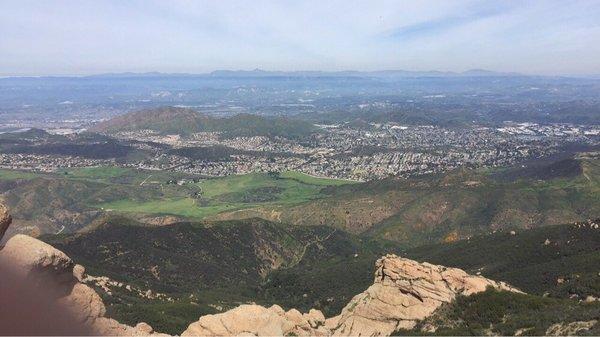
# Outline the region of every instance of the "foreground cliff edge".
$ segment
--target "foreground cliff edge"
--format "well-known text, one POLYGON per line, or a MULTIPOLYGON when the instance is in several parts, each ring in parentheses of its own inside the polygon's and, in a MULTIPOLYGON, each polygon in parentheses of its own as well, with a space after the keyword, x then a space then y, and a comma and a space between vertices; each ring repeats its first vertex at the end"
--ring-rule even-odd
MULTIPOLYGON (((387 255, 377 260, 374 284, 351 300, 338 316, 326 319, 320 311, 313 309, 303 314, 294 309, 287 311, 276 305, 267 308, 257 305, 243 305, 220 314, 202 316, 182 333, 183 336, 217 336, 240 335, 275 336, 283 335, 312 336, 388 336, 399 329, 409 329, 430 315, 444 303, 449 303, 458 296, 482 292, 489 287, 501 290, 520 292, 507 284, 468 274, 462 270, 418 262, 393 255, 387 255)), ((82 282, 85 272, 84 267, 76 264, 64 253, 45 243, 25 235, 16 235, 8 240, 4 246, 0 246, 0 265, 4 282, 0 283, 0 300, 6 302, 0 306, 1 334, 90 335, 118 335, 127 336, 158 335, 147 323, 140 323, 133 327, 118 322, 105 316, 105 307, 99 295, 91 288, 82 282)), ((0 235, 10 226, 11 219, 4 206, 0 205, 0 235)))

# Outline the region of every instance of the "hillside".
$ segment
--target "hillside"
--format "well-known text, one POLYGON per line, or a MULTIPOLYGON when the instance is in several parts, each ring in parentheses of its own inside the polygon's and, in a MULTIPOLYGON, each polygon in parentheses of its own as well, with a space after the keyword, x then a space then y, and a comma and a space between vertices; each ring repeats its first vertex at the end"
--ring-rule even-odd
MULTIPOLYGON (((389 254, 377 259, 369 288, 352 297, 337 316, 324 315, 320 310, 312 309, 303 314, 295 308, 287 310, 278 305, 262 306, 254 303, 237 305, 232 309, 218 305, 206 305, 209 311, 205 313, 198 302, 205 303, 206 296, 192 294, 176 300, 171 295, 138 288, 135 283, 122 282, 90 275, 84 267, 56 248, 28 236, 18 235, 9 239, 0 249, 0 265, 5 272, 0 292, 2 301, 0 323, 7 333, 17 335, 36 335, 46 333, 58 335, 154 335, 158 331, 184 336, 235 335, 249 334, 259 336, 381 336, 409 334, 476 335, 498 334, 503 335, 589 335, 598 332, 597 318, 600 311, 600 304, 594 302, 584 303, 566 299, 545 298, 526 294, 508 284, 468 273, 460 269, 428 263, 423 263, 389 254), (138 298, 136 303, 123 303, 131 298, 138 298)), ((160 280, 161 275, 153 265, 149 270, 155 279, 160 280)), ((10 225, 10 218, 0 206, 0 218, 9 219, 3 223, 10 225)), ((113 256, 124 262, 127 252, 116 252, 113 256)), ((231 291, 218 294, 222 299, 232 295, 231 291)), ((335 234, 331 233, 319 242, 327 241, 335 234)), ((259 222, 249 224, 254 231, 259 222)), ((228 227, 245 225, 229 223, 228 227)), ((130 228, 133 223, 121 224, 130 228)))
POLYGON ((441 175, 407 179, 392 178, 360 184, 328 187, 324 192, 328 197, 290 207, 272 209, 260 207, 233 214, 224 213, 214 216, 215 219, 228 219, 244 216, 257 216, 297 225, 328 225, 355 233, 398 242, 410 246, 446 241, 451 242, 474 235, 489 233, 499 229, 521 229, 579 221, 597 217, 600 213, 600 161, 593 157, 579 158, 560 163, 537 168, 533 177, 530 172, 514 171, 506 172, 461 170, 441 175), (276 218, 270 214, 277 214, 276 218))
POLYGON ((230 117, 222 118, 204 115, 192 109, 171 107, 158 108, 131 112, 100 123, 91 128, 90 131, 111 134, 126 131, 152 130, 162 134, 174 134, 187 135, 199 132, 221 132, 225 137, 258 136, 296 138, 306 137, 317 130, 315 126, 307 122, 283 117, 265 117, 248 114, 241 114, 230 117))
POLYGON ((600 326, 597 319, 600 315, 600 303, 580 303, 571 300, 550 298, 523 294, 496 291, 490 289, 487 291, 469 296, 459 296, 454 302, 444 305, 432 315, 420 322, 412 330, 400 329, 393 333, 398 336, 434 335, 449 336, 482 336, 487 335, 510 336, 516 335, 531 336, 551 335, 556 336, 571 336, 575 335, 596 336, 600 333, 600 326))
POLYGON ((124 143, 112 138, 103 135, 85 132, 66 136, 50 134, 43 130, 37 129, 32 129, 22 132, 0 134, 0 152, 7 154, 62 156, 73 156, 97 160, 116 159, 122 161, 127 159, 143 157, 148 155, 147 152, 135 147, 130 143, 124 143))
POLYGON ((130 281, 164 292, 191 292, 203 288, 250 284, 255 284, 273 270, 283 267, 294 265, 304 258, 316 259, 326 257, 352 255, 360 248, 353 242, 354 238, 344 233, 325 227, 289 227, 259 219, 225 222, 180 223, 156 227, 148 227, 125 218, 111 218, 95 229, 86 233, 61 236, 52 240, 56 246, 85 263, 91 271, 101 268, 104 275, 130 281), (318 256, 306 254, 310 246, 325 239, 330 240, 320 247, 318 256), (154 265, 158 266, 152 271, 154 265))
POLYGON ((140 183, 152 173, 136 170, 111 167, 70 169, 55 173, 35 173, 12 170, 0 170, 0 200, 10 208, 15 220, 10 232, 24 233, 35 236, 48 233, 66 233, 78 231, 106 214, 105 209, 99 205, 124 199, 141 203, 162 198, 182 199, 191 196, 196 189, 167 184, 169 180, 188 178, 186 174, 154 172, 153 177, 165 185, 140 183))
POLYGON ((487 277, 508 282, 529 293, 541 295, 546 294, 553 297, 572 298, 584 300, 589 296, 600 297, 600 277, 597 266, 600 265, 600 220, 595 220, 566 225, 547 226, 528 230, 508 231, 499 231, 488 235, 478 236, 456 242, 424 246, 404 251, 403 254, 415 259, 457 267, 473 273, 480 273, 487 277))
MULTIPOLYGON (((498 230, 520 229, 574 222, 597 217, 600 213, 600 168, 598 159, 588 156, 563 160, 532 169, 508 169, 488 171, 460 170, 446 174, 405 179, 392 178, 356 184, 340 180, 312 178, 297 172, 284 172, 280 174, 250 174, 213 178, 162 171, 150 171, 111 167, 72 169, 47 174, 0 170, 0 196, 14 211, 16 228, 30 228, 25 233, 56 233, 65 225, 65 232, 77 231, 100 213, 110 212, 159 223, 168 218, 199 220, 233 220, 257 217, 281 223, 304 226, 325 225, 373 238, 394 241, 405 247, 442 242, 450 242, 498 230)), ((220 148, 188 148, 179 154, 190 156, 212 156, 226 161, 230 152, 220 148)))
POLYGON ((345 278, 346 287, 334 290, 340 295, 333 303, 324 300, 317 305, 328 313, 336 313, 356 293, 361 291, 372 282, 372 271, 374 260, 384 252, 380 245, 366 241, 347 233, 326 227, 291 227, 258 219, 222 222, 181 223, 157 227, 149 227, 125 218, 110 218, 86 233, 41 237, 46 241, 74 258, 76 262, 85 265, 90 275, 106 276, 115 281, 124 283, 140 289, 151 289, 154 294, 164 294, 175 301, 152 300, 135 296, 118 287, 110 287, 111 294, 103 293, 111 314, 125 322, 133 322, 140 317, 154 326, 182 327, 184 318, 197 319, 199 314, 216 312, 215 307, 230 308, 241 302, 277 303, 281 302, 285 305, 305 304, 313 305, 316 298, 324 295, 317 287, 309 290, 297 287, 295 291, 309 291, 309 295, 300 297, 304 302, 293 302, 288 294, 264 290, 263 285, 275 270, 291 268, 305 268, 326 260, 331 266, 340 263, 341 273, 321 276, 330 277, 328 287, 345 278), (354 260, 361 262, 353 264, 346 263, 354 260), (314 301, 305 302, 308 296, 314 301), (166 314, 157 315, 159 310, 166 314))
MULTIPOLYGON (((284 172, 280 174, 251 174, 212 178, 175 172, 141 170, 108 166, 66 169, 55 173, 36 173, 13 170, 0 170, 0 197, 12 210, 15 222, 10 231, 35 235, 60 232, 65 233, 76 232, 103 215, 116 213, 155 224, 171 223, 182 219, 199 220, 221 212, 241 211, 258 206, 296 205, 306 201, 321 198, 327 195, 321 192, 329 186, 348 184, 347 181, 311 177, 297 172, 284 172)), ((211 155, 211 151, 200 151, 196 148, 191 148, 187 155, 211 155)), ((218 148, 212 154, 223 155, 218 148)))
MULTIPOLYGON (((370 286, 373 280, 373 264, 383 254, 395 251, 405 257, 464 269, 470 273, 501 281, 507 281, 530 295, 514 295, 490 292, 466 298, 440 309, 433 317, 442 320, 435 325, 441 326, 455 319, 458 323, 447 328, 456 333, 465 333, 461 322, 474 322, 467 328, 488 327, 490 322, 500 331, 513 333, 531 323, 530 315, 535 311, 545 317, 535 329, 545 329, 556 323, 593 317, 598 311, 598 304, 579 304, 580 300, 600 297, 600 281, 596 267, 600 261, 600 230, 597 223, 583 223, 543 227, 511 233, 500 232, 451 243, 445 243, 403 250, 389 243, 371 241, 327 227, 291 227, 257 219, 223 222, 184 223, 150 228, 123 218, 113 218, 88 233, 47 237, 43 238, 87 267, 89 274, 109 277, 104 290, 98 286, 111 316, 131 325, 142 319, 163 331, 179 331, 200 315, 224 311, 241 303, 254 302, 264 305, 278 304, 286 309, 295 308, 304 311, 314 308, 322 310, 327 317, 337 315, 353 296, 370 286), (119 282, 137 289, 151 289, 154 299, 136 295, 120 287, 119 282), (503 326, 497 318, 498 313, 513 313, 503 326)), ((411 329, 410 334, 422 333, 411 329)))
MULTIPOLYGON (((507 282, 529 293, 541 295, 547 292, 551 297, 585 299, 589 296, 600 298, 600 277, 596 266, 600 263, 600 229, 587 223, 550 226, 518 231, 514 236, 508 231, 501 231, 451 243, 442 243, 409 249, 401 249, 397 245, 387 242, 379 242, 379 246, 386 252, 396 252, 400 255, 408 258, 460 268, 474 274, 479 273, 486 277, 507 282)), ((263 287, 267 298, 277 299, 281 305, 305 309, 314 306, 326 312, 334 312, 340 308, 336 306, 337 300, 347 295, 345 288, 359 288, 368 284, 368 275, 369 267, 375 260, 374 256, 362 254, 356 257, 319 260, 309 264, 300 264, 291 268, 277 270, 272 273, 263 287), (336 286, 342 279, 346 287, 336 286), (326 301, 330 298, 335 299, 330 304, 326 301)))

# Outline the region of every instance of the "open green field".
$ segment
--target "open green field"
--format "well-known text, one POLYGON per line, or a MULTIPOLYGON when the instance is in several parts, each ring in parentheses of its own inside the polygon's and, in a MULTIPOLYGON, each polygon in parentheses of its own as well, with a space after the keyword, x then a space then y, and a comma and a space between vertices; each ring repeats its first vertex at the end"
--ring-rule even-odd
POLYGON ((35 173, 13 170, 0 170, 0 181, 9 181, 22 180, 19 185, 7 185, 12 191, 6 191, 7 200, 17 216, 22 216, 33 221, 49 222, 39 214, 47 213, 50 219, 57 205, 78 213, 96 210, 140 216, 169 215, 198 220, 221 213, 261 207, 271 207, 295 205, 325 197, 324 188, 353 183, 348 181, 313 177, 299 172, 269 173, 255 173, 214 178, 177 172, 143 170, 110 166, 101 167, 71 168, 52 173, 35 173), (37 196, 29 199, 24 204, 23 195, 37 196), (24 210, 37 210, 35 214, 24 210), (19 213, 21 207, 26 214, 19 213))
POLYGON ((279 175, 272 175, 260 173, 254 173, 243 175, 239 175, 203 180, 197 184, 202 189, 204 197, 230 201, 232 202, 253 203, 273 202, 290 204, 291 203, 299 203, 317 198, 321 195, 321 191, 323 187, 348 183, 340 180, 316 178, 296 172, 286 172, 279 175))
POLYGON ((132 192, 138 190, 141 194, 145 188, 160 188, 159 197, 150 200, 137 198, 126 198, 95 204, 90 206, 116 212, 180 216, 190 218, 200 218, 226 211, 231 211, 262 206, 292 205, 324 197, 322 189, 328 186, 336 186, 349 183, 341 180, 318 178, 296 172, 287 172, 280 174, 255 173, 215 178, 203 178, 188 176, 180 173, 139 171, 119 168, 89 168, 69 171, 67 175, 70 179, 82 179, 112 184, 130 184, 132 192), (170 181, 180 181, 181 184, 166 184, 170 181))
POLYGON ((38 175, 34 173, 23 171, 14 170, 0 169, 0 180, 6 180, 27 179, 31 179, 37 177, 38 175))
POLYGON ((100 167, 93 167, 66 169, 59 172, 60 175, 68 179, 76 179, 103 183, 114 184, 148 185, 165 183, 170 180, 175 180, 188 178, 189 180, 195 176, 176 172, 141 170, 132 168, 128 168, 107 166, 100 167))

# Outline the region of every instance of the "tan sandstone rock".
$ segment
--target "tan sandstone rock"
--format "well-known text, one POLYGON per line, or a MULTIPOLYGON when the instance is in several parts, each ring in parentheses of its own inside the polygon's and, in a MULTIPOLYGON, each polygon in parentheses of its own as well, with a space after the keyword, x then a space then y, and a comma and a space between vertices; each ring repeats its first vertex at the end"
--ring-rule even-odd
POLYGON ((0 241, 1 243, 3 237, 6 232, 12 221, 12 219, 7 209, 4 205, 0 204, 0 241))
POLYGON ((376 262, 375 283, 364 292, 354 297, 339 316, 327 320, 326 325, 332 332, 333 336, 388 336, 398 329, 409 329, 414 327, 416 323, 432 314, 440 305, 451 301, 458 295, 469 295, 483 291, 488 287, 511 291, 519 291, 503 283, 490 280, 483 277, 470 275, 459 269, 418 262, 393 255, 387 255, 376 262))
POLYGON ((203 316, 196 322, 191 324, 182 336, 228 336, 233 335, 268 336, 295 335, 299 336, 314 335, 357 336, 388 336, 400 328, 410 329, 415 326, 416 322, 429 316, 442 304, 452 301, 457 295, 469 295, 483 291, 488 287, 511 291, 519 291, 503 283, 490 280, 483 277, 470 275, 459 269, 418 262, 393 255, 387 255, 376 262, 375 283, 364 292, 354 297, 338 316, 326 320, 321 312, 314 309, 304 315, 294 308, 286 312, 277 305, 267 308, 257 305, 244 305, 220 314, 203 316))
POLYGON ((595 326, 599 322, 596 320, 592 320, 590 321, 579 321, 568 323, 559 323, 551 325, 546 331, 546 335, 551 336, 572 336, 578 334, 578 333, 587 331, 595 326))
POLYGON ((307 314, 301 314, 298 310, 293 309, 286 312, 280 307, 276 305, 267 308, 257 305, 241 305, 241 306, 220 314, 203 316, 196 322, 191 324, 186 331, 182 332, 182 336, 282 336, 286 335, 307 336, 322 336, 329 335, 329 331, 324 328, 325 318, 321 312, 313 309, 307 314))
POLYGON ((83 267, 75 264, 67 255, 51 246, 32 237, 18 234, 7 241, 0 251, 0 323, 10 334, 98 335, 125 336, 148 335, 153 333, 152 327, 144 323, 131 327, 105 317, 106 309, 99 295, 91 288, 81 282, 84 271, 83 267))
POLYGON ((8 260, 16 267, 20 270, 26 273, 30 273, 35 271, 40 272, 46 272, 53 271, 62 275, 66 271, 72 271, 73 266, 73 262, 67 255, 48 244, 34 238, 22 234, 18 234, 8 240, 1 252, 0 258, 8 260))
POLYGON ((85 274, 85 269, 82 265, 76 264, 73 268, 73 275, 79 282, 83 282, 85 274))

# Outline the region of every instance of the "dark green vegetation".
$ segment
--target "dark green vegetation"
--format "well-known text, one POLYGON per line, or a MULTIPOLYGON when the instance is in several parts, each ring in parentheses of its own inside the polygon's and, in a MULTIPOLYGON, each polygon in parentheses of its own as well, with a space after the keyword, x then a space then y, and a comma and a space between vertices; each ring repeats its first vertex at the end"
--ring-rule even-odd
MULTIPOLYGON (((394 252, 404 257, 463 269, 473 274, 479 273, 488 278, 506 281, 528 293, 540 296, 545 295, 555 298, 571 299, 573 303, 579 300, 584 300, 589 296, 600 297, 600 230, 587 223, 551 226, 519 231, 513 236, 508 231, 475 237, 453 243, 443 243, 405 250, 390 242, 366 241, 369 245, 375 245, 387 253, 394 252)), ((307 309, 317 307, 330 315, 337 314, 349 299, 372 283, 374 262, 380 256, 363 253, 351 258, 334 258, 277 270, 271 273, 264 286, 266 294, 279 299, 279 303, 285 306, 307 309)))
MULTIPOLYGON (((397 331, 399 335, 421 335, 421 328, 431 325, 438 327, 435 335, 513 335, 518 331, 523 335, 544 335, 550 326, 578 321, 591 321, 600 318, 600 302, 584 303, 587 297, 600 298, 600 229, 595 221, 568 225, 550 226, 528 230, 518 231, 513 235, 508 232, 501 232, 452 243, 425 246, 403 252, 411 258, 462 268, 472 273, 480 272, 484 276, 497 280, 504 280, 526 291, 529 295, 507 293, 491 290, 468 297, 460 297, 454 302, 441 308, 431 317, 420 323, 415 329, 408 331, 397 331)), ((590 331, 583 330, 578 334, 597 335, 600 331, 597 325, 590 331)))
POLYGON ((125 218, 111 218, 87 233, 42 237, 85 266, 90 275, 103 275, 136 287, 166 294, 173 298, 174 302, 142 299, 121 288, 114 288, 113 295, 103 294, 113 317, 133 324, 141 318, 156 328, 171 333, 180 332, 201 313, 214 312, 216 306, 230 308, 244 302, 254 301, 265 304, 280 303, 287 307, 299 307, 305 310, 315 306, 325 310, 328 315, 338 312, 353 295, 363 290, 372 283, 373 261, 385 251, 381 245, 338 230, 323 226, 303 227, 292 227, 257 219, 220 222, 182 223, 158 227, 148 227, 125 218), (304 272, 310 277, 306 280, 301 279, 296 283, 287 283, 295 272, 304 272), (274 274, 275 270, 290 270, 289 274, 282 273, 274 274), (328 269, 327 275, 320 273, 328 269), (343 282, 345 287, 338 287, 343 282))
POLYGON ((494 175, 498 179, 503 179, 507 181, 522 179, 544 180, 566 178, 576 178, 584 173, 584 165, 580 162, 582 161, 570 158, 550 162, 545 165, 533 165, 525 167, 503 170, 501 170, 494 175))
MULTIPOLYGON (((272 272, 261 286, 262 294, 264 301, 280 305, 285 308, 295 308, 303 312, 307 312, 312 308, 320 309, 328 318, 339 314, 344 306, 356 295, 368 288, 373 282, 373 273, 376 260, 384 254, 396 249, 392 246, 388 247, 383 243, 371 241, 365 241, 364 246, 355 253, 343 254, 326 259, 306 259, 292 267, 279 269, 272 272)), ((308 252, 313 255, 317 252, 308 252)))
POLYGON ((85 133, 66 136, 50 134, 42 130, 36 129, 32 129, 24 132, 0 134, 0 151, 3 153, 11 153, 20 154, 74 156, 91 159, 117 159, 120 161, 124 161, 143 157, 147 153, 135 147, 130 143, 125 143, 112 138, 92 133, 85 133))
MULTIPOLYGON (((508 232, 500 232, 451 243, 445 243, 405 250, 392 243, 370 240, 325 226, 293 227, 257 219, 219 222, 183 223, 158 227, 148 227, 124 218, 112 218, 88 233, 53 236, 43 238, 86 266, 90 275, 105 275, 115 280, 169 295, 175 302, 139 298, 122 289, 114 288, 112 295, 103 294, 112 316, 132 324, 141 318, 165 332, 178 332, 199 315, 233 307, 240 303, 255 302, 266 305, 277 303, 286 308, 297 308, 304 311, 316 307, 329 316, 336 315, 351 298, 372 284, 374 262, 381 255, 392 252, 414 259, 458 267, 495 279, 507 281, 533 295, 488 295, 460 300, 459 305, 471 305, 483 314, 473 319, 483 326, 496 325, 496 316, 506 312, 513 313, 507 327, 527 327, 522 322, 534 309, 545 315, 538 328, 547 327, 547 323, 567 321, 581 312, 582 319, 593 314, 585 308, 597 308, 577 303, 589 296, 600 297, 600 277, 598 268, 600 255, 600 230, 587 223, 543 227, 519 231, 514 236, 508 232), (488 296, 501 296, 502 301, 488 296), (572 309, 560 311, 561 306, 572 309), (510 303, 520 304, 514 308, 510 303)), ((451 330, 462 335, 467 330, 451 330)), ((460 307, 455 312, 469 312, 460 307)))
POLYGON ((576 224, 549 226, 527 230, 516 231, 514 236, 507 230, 456 242, 424 246, 405 251, 402 254, 414 259, 463 269, 471 273, 479 272, 484 276, 492 279, 505 281, 526 292, 541 295, 545 293, 555 297, 584 299, 588 296, 600 297, 600 229, 597 224, 584 222, 576 224))
POLYGON ((111 218, 93 230, 86 233, 62 236, 52 239, 54 244, 68 254, 75 256, 92 272, 101 267, 104 275, 154 289, 160 292, 181 293, 218 286, 253 285, 274 269, 296 265, 300 261, 352 255, 358 252, 360 246, 351 235, 326 227, 290 227, 258 219, 239 221, 184 223, 155 227, 149 227, 124 218, 111 218), (155 265, 159 266, 154 273, 149 270, 155 265), (316 245, 316 251, 311 250, 311 245, 316 245))
MULTIPOLYGON (((573 159, 538 167, 534 171, 512 170, 481 171, 461 170, 441 175, 407 179, 390 178, 361 184, 329 187, 325 191, 329 197, 286 208, 276 208, 278 221, 299 225, 329 225, 355 233, 393 241, 412 246, 440 242, 449 242, 474 235, 485 234, 500 229, 520 229, 580 221, 599 216, 600 207, 600 161, 592 156, 573 159)), ((247 215, 269 217, 270 209, 255 210, 247 215)), ((228 218, 224 213, 220 218, 228 218)))
MULTIPOLYGON (((544 335, 553 324, 562 324, 580 321, 586 322, 596 320, 600 317, 600 303, 579 304, 570 300, 559 299, 497 291, 489 288, 485 292, 466 297, 460 297, 455 301, 438 309, 434 315, 419 323, 415 329, 397 331, 395 335, 420 335, 425 334, 420 330, 424 327, 433 325, 437 328, 435 335, 461 336, 466 335, 493 335, 508 336, 517 334, 528 336, 537 336, 544 335)), ((597 323, 592 329, 579 332, 578 334, 596 336, 600 333, 600 327, 597 323)))
MULTIPOLYGON (((371 285, 374 261, 383 254, 393 252, 418 260, 458 267, 494 279, 506 281, 532 295, 488 294, 462 299, 434 317, 454 313, 443 321, 459 323, 440 329, 439 333, 478 334, 491 323, 493 331, 511 333, 510 329, 529 328, 533 310, 543 314, 532 330, 537 333, 555 323, 572 321, 572 317, 592 317, 597 309, 592 305, 577 304, 589 296, 600 297, 600 230, 587 223, 550 226, 508 226, 496 229, 481 225, 483 234, 460 240, 460 236, 436 244, 408 249, 407 243, 386 241, 366 230, 361 236, 326 226, 293 226, 256 219, 181 223, 157 227, 123 218, 98 219, 82 233, 54 236, 44 238, 87 267, 90 275, 103 275, 136 287, 166 294, 174 302, 140 297, 120 288, 111 288, 112 295, 102 293, 111 316, 132 324, 142 319, 161 331, 177 333, 202 314, 218 312, 242 303, 253 302, 266 305, 277 303, 286 308, 320 309, 328 316, 336 315, 351 298, 371 285), (509 319, 498 322, 497 315, 508 315, 509 319), (459 319, 455 315, 477 311, 459 319)), ((390 187, 404 186, 418 189, 448 189, 454 191, 481 189, 483 184, 505 188, 503 194, 513 188, 510 205, 523 205, 531 199, 518 196, 532 186, 545 193, 567 190, 577 193, 597 193, 595 160, 582 159, 559 166, 575 168, 575 174, 569 169, 544 181, 525 178, 510 183, 494 179, 498 172, 466 176, 468 172, 459 172, 441 177, 398 181, 392 186, 389 181, 336 187, 324 186, 328 181, 293 173, 274 175, 252 175, 194 181, 182 185, 164 184, 162 194, 170 188, 200 188, 203 199, 234 203, 270 201, 252 199, 257 195, 276 195, 282 203, 289 202, 290 208, 312 204, 301 196, 308 191, 320 191, 320 202, 352 193, 361 194, 360 187, 369 186, 368 193, 379 190, 389 194, 390 187), (475 185, 464 184, 470 181, 480 181, 475 185)), ((117 184, 151 186, 154 179, 126 169, 97 168, 67 172, 68 181, 83 184, 117 184)), ((155 210, 171 209, 174 204, 165 199, 157 203, 136 202, 155 210)), ((26 174, 9 173, 10 181, 29 181, 39 179, 26 174)), ((597 207, 597 199, 587 200, 578 196, 582 207, 597 207)), ((503 177, 514 173, 502 170, 503 177)), ((165 175, 161 180, 174 179, 165 175)))
POLYGON ((186 108, 164 107, 127 113, 92 127, 92 131, 106 133, 113 133, 125 131, 152 130, 164 134, 178 134, 187 135, 198 132, 221 132, 226 137, 253 136, 259 136, 293 138, 303 138, 318 130, 315 126, 308 122, 282 117, 265 117, 248 114, 241 114, 226 118, 219 118, 201 114, 194 110, 186 108))

